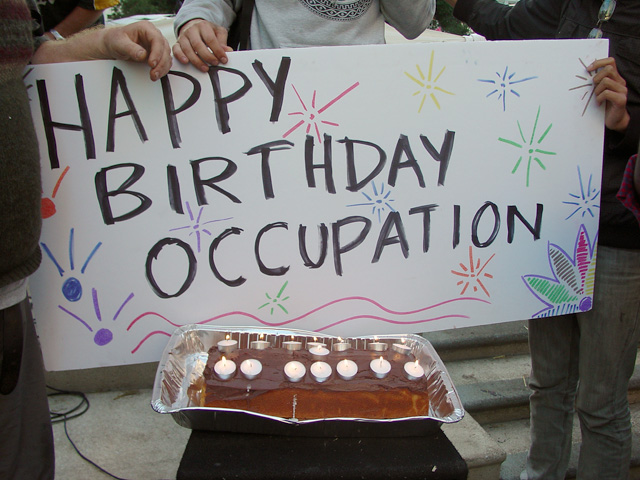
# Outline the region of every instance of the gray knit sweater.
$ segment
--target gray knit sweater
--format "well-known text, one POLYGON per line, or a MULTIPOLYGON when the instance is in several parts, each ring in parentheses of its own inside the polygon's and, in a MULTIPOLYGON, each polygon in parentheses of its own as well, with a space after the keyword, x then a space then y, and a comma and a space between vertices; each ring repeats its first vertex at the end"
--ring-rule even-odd
MULTIPOLYGON (((435 10, 435 0, 255 0, 255 5, 250 32, 250 49, 258 49, 317 46, 380 44, 384 42, 384 30, 385 22, 396 28, 407 38, 415 38, 423 32, 432 20, 435 10)), ((184 23, 195 18, 201 18, 228 28, 232 23, 243 0, 185 0, 175 19, 174 26, 177 34, 184 23)))
POLYGON ((41 223, 40 205, 41 195, 39 149, 32 121, 27 93, 22 79, 23 71, 32 56, 34 45, 33 27, 35 23, 29 8, 35 8, 35 3, 28 4, 26 0, 1 0, 0 5, 0 211, 0 287, 14 283, 27 277, 37 269, 41 259, 41 253, 38 245, 41 223))

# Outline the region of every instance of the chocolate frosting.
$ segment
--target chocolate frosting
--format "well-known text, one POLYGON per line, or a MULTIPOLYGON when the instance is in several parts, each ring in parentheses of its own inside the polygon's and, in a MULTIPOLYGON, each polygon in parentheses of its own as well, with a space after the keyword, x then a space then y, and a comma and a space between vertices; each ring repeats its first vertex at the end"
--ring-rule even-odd
POLYGON ((369 392, 386 391, 401 388, 417 392, 427 392, 427 380, 424 376, 416 380, 411 380, 406 377, 404 370, 404 363, 415 360, 414 355, 402 355, 390 349, 384 352, 378 352, 351 348, 342 352, 332 352, 321 358, 312 356, 307 350, 289 351, 283 348, 273 347, 264 350, 254 349, 237 349, 231 353, 221 353, 214 345, 209 351, 208 361, 204 373, 206 388, 206 402, 214 400, 230 400, 243 399, 248 400, 271 390, 290 388, 305 390, 340 392, 348 392, 365 391, 369 392), (214 372, 214 365, 223 357, 236 362, 237 368, 233 378, 221 381, 214 372), (303 379, 298 382, 291 382, 284 376, 284 367, 290 360, 302 362, 307 371, 303 379), (262 363, 263 368, 259 376, 251 380, 246 379, 240 371, 240 364, 246 359, 256 359, 262 363), (329 364, 333 370, 331 376, 322 383, 317 382, 310 373, 310 366, 317 361, 323 361, 329 364), (345 358, 354 361, 358 367, 358 372, 352 379, 346 380, 339 377, 336 370, 337 364, 345 358), (381 356, 391 363, 391 370, 385 378, 379 379, 370 368, 370 361, 381 356))

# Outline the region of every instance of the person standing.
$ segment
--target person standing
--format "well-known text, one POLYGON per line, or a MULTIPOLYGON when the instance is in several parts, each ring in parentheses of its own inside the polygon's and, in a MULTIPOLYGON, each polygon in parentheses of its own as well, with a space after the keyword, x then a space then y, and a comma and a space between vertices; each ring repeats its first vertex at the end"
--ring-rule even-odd
MULTIPOLYGON (((276 3, 268 0, 256 0, 251 20, 250 35, 250 49, 259 49, 320 46, 384 44, 385 23, 389 23, 408 39, 416 38, 427 28, 433 17, 435 10, 435 0, 339 0, 335 1, 281 0, 276 3)), ((228 31, 242 5, 242 0, 185 0, 175 18, 174 25, 177 41, 173 48, 174 57, 184 64, 190 63, 206 72, 209 66, 227 62, 226 53, 232 50, 227 45, 228 31)))
POLYGON ((40 207, 41 195, 39 148, 32 120, 28 96, 23 80, 24 70, 28 63, 49 63, 96 59, 115 59, 145 62, 150 66, 150 78, 156 80, 167 73, 171 65, 170 47, 160 32, 147 21, 121 27, 92 29, 62 41, 47 41, 40 22, 41 18, 34 0, 0 0, 0 177, 3 182, 0 195, 0 480, 37 480, 54 478, 54 449, 41 350, 36 336, 27 289, 28 278, 39 266, 41 259, 39 240, 41 221, 40 207))
POLYGON ((578 479, 617 480, 628 477, 631 449, 631 426, 627 393, 629 380, 634 370, 640 332, 640 226, 631 213, 616 198, 626 164, 638 147, 640 130, 640 2, 607 0, 521 0, 512 7, 489 0, 446 0, 454 9, 454 16, 490 40, 589 38, 609 38, 610 58, 594 61, 587 69, 594 83, 594 94, 598 103, 606 105, 603 169, 595 287, 593 309, 585 313, 529 320, 529 339, 532 367, 530 380, 531 444, 523 479, 564 479, 570 456, 574 408, 578 415, 582 436, 577 475, 578 479))

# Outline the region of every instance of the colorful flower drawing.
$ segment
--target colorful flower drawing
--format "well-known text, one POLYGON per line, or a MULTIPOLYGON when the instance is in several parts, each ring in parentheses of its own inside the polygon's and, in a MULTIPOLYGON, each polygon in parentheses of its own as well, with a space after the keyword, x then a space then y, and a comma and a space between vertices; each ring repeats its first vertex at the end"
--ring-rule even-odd
POLYGON ((596 241, 591 242, 584 226, 580 226, 572 257, 556 244, 549 243, 548 250, 548 258, 554 277, 546 277, 538 275, 525 275, 522 277, 529 290, 547 306, 532 316, 532 318, 553 316, 590 310, 592 303, 596 261, 596 241))

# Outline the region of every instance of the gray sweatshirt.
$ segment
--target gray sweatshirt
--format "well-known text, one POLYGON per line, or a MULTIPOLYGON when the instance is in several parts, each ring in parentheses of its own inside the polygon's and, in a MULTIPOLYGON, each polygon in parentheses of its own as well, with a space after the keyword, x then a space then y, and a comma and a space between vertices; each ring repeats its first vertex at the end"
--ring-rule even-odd
MULTIPOLYGON (((255 4, 250 33, 250 49, 286 48, 291 47, 380 44, 385 43, 384 36, 385 21, 396 28, 401 34, 410 39, 417 37, 425 30, 432 20, 435 10, 435 0, 255 0, 255 4)), ((243 0, 185 0, 175 19, 174 26, 177 35, 182 25, 192 19, 201 18, 229 29, 243 0)))

